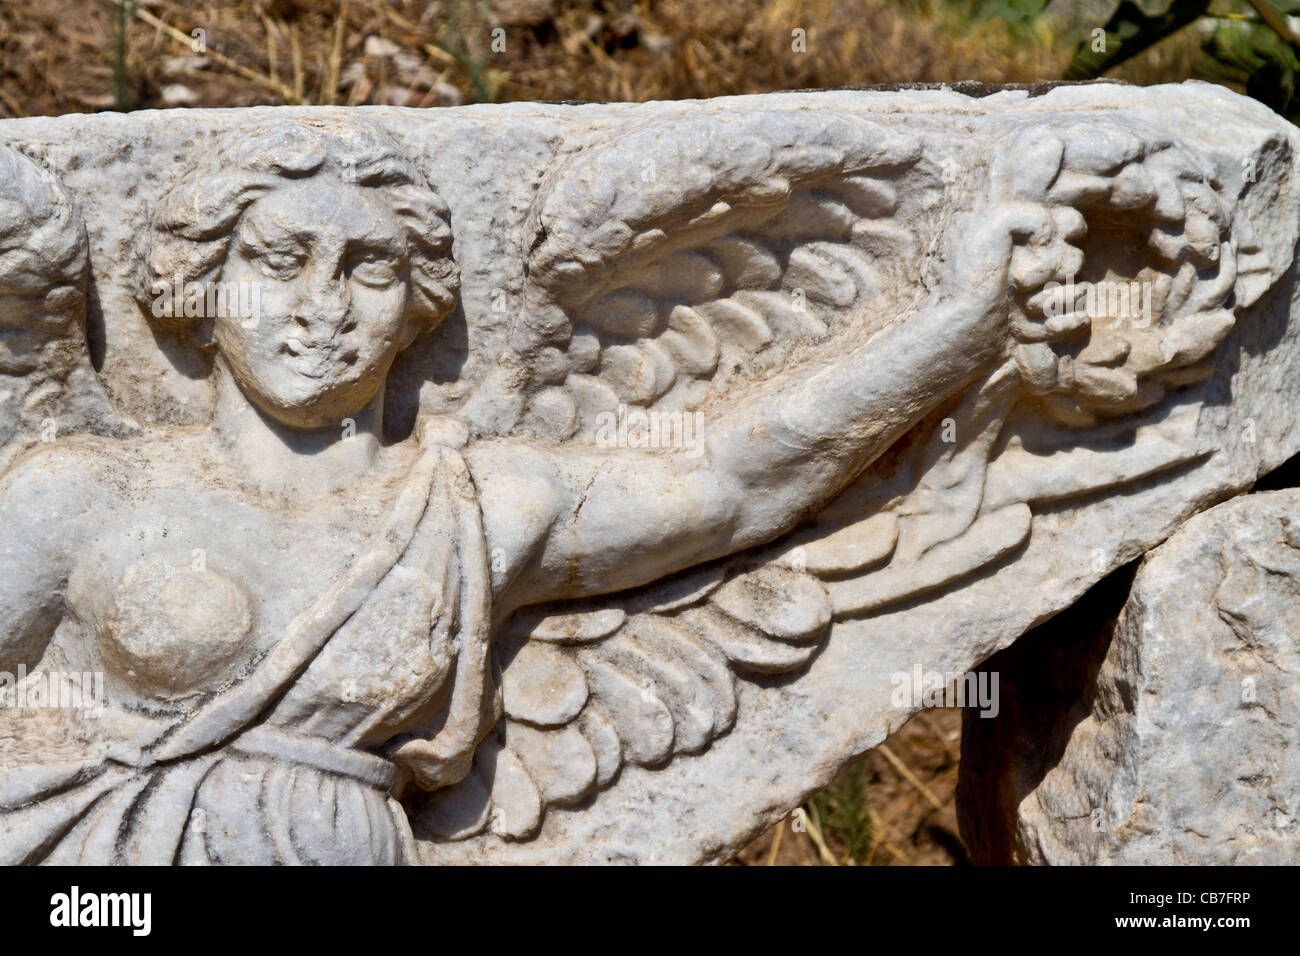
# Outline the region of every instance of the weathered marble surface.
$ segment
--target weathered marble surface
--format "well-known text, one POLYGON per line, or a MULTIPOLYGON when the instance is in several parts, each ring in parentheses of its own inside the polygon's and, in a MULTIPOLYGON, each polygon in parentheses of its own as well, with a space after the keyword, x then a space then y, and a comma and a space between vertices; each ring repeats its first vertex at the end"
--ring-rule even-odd
POLYGON ((10 352, 0 577, 5 582, 0 668, 103 673, 106 701, 94 720, 11 707, 0 740, 0 843, 9 859, 343 862, 719 861, 916 711, 896 698, 898 673, 960 674, 1300 448, 1294 266, 1297 220, 1295 130, 1256 103, 1207 85, 1142 89, 1097 85, 971 97, 947 91, 809 93, 642 105, 178 111, 0 123, 0 157, 20 174, 0 187, 1 307, 10 352), (251 283, 261 294, 256 317, 151 314, 159 291, 174 280, 251 283), (1150 310, 1072 310, 1050 283, 1135 292, 1150 310), (687 413, 671 440, 650 441, 639 413, 687 413), (34 265, 12 248, 56 250, 34 265))
MULTIPOLYGON (((1026 791, 1023 786, 1038 751, 1051 745, 1046 715, 1025 710, 993 734, 981 735, 963 755, 982 765, 992 749, 1009 755, 997 772, 969 781, 969 786, 1004 798, 993 814, 1007 820, 971 820, 971 825, 1001 844, 981 848, 985 856, 1032 864, 1293 864, 1300 853, 1300 757, 1296 749, 1300 678, 1300 535, 1296 526, 1300 492, 1282 491, 1242 496, 1195 517, 1144 559, 1125 605, 1087 691, 1050 768, 1026 791)), ((1014 675, 1018 681, 1051 680, 1024 668, 1014 675)))

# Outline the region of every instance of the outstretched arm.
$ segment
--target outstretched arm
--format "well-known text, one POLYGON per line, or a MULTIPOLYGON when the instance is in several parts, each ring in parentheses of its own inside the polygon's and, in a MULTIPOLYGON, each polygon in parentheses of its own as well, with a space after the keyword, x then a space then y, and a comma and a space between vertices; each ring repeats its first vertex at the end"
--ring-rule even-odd
POLYGON ((494 553, 494 587, 505 607, 606 592, 647 583, 677 570, 775 539, 832 497, 929 410, 996 365, 1006 355, 1006 278, 1015 240, 1046 228, 1041 207, 1013 204, 982 220, 945 264, 951 291, 845 353, 831 365, 791 373, 722 420, 705 421, 705 454, 608 449, 554 449, 508 441, 481 443, 469 452, 470 467, 481 494, 489 547, 494 553))

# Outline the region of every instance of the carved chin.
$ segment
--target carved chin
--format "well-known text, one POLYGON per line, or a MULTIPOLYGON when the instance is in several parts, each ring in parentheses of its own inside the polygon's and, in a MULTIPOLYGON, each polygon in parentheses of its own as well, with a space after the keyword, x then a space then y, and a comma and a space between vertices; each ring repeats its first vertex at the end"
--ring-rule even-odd
POLYGON ((339 425, 342 419, 359 413, 374 397, 379 379, 368 377, 341 382, 335 375, 328 378, 314 378, 297 374, 293 379, 278 383, 274 390, 256 390, 245 387, 245 392, 256 405, 268 415, 283 424, 300 428, 316 428, 339 425))

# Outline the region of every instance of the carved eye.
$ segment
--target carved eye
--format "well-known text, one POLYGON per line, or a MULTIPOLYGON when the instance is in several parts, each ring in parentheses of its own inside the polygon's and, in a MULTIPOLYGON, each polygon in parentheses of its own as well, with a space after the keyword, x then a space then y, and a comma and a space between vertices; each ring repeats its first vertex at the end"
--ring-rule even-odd
POLYGON ((387 250, 379 248, 360 249, 351 256, 348 266, 348 275, 367 285, 381 288, 387 286, 397 279, 400 267, 399 259, 387 250))
POLYGON ((263 250, 256 255, 262 270, 270 277, 283 280, 291 279, 298 274, 301 269, 305 259, 301 254, 287 251, 271 250, 263 250))

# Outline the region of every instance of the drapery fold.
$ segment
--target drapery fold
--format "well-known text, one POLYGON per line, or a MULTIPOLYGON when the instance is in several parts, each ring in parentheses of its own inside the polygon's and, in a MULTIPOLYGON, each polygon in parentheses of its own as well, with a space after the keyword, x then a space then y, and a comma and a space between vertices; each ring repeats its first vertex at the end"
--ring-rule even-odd
POLYGON ((83 759, 46 764, 39 737, 23 738, 20 721, 0 755, 0 863, 413 863, 414 844, 405 816, 392 794, 393 784, 411 774, 424 786, 442 786, 463 776, 495 713, 489 674, 490 578, 477 496, 460 450, 433 440, 424 446, 387 518, 351 567, 290 624, 283 639, 242 680, 212 696, 185 717, 159 722, 105 708, 101 739, 89 741, 83 759), (385 759, 325 738, 282 733, 264 721, 343 626, 365 612, 383 581, 406 563, 415 563, 449 587, 428 626, 430 633, 445 633, 450 625, 455 655, 451 690, 434 726, 399 736, 385 759), (129 741, 113 736, 113 730, 134 723, 129 741))

